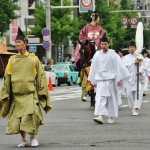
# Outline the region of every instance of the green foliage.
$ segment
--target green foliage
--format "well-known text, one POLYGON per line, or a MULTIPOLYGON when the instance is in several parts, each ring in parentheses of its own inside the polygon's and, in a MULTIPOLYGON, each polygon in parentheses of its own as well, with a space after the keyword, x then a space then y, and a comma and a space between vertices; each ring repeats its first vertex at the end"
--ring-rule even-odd
POLYGON ((72 33, 71 34, 70 38, 74 47, 75 47, 78 41, 78 37, 81 29, 82 29, 85 24, 89 23, 90 22, 86 20, 89 20, 89 17, 84 14, 83 14, 78 17, 80 18, 74 18, 73 22, 73 26, 72 26, 74 29, 72 33))
POLYGON ((43 37, 41 33, 42 29, 46 27, 46 20, 45 22, 46 18, 46 14, 45 7, 43 3, 38 3, 40 4, 36 3, 36 7, 34 15, 34 23, 35 27, 32 27, 31 30, 30 34, 32 34, 38 37, 42 38, 43 37))
MULTIPOLYGON (((122 28, 122 20, 123 16, 122 15, 118 13, 113 13, 115 14, 108 12, 111 10, 119 9, 119 6, 114 6, 113 2, 112 4, 111 2, 109 8, 106 0, 96 0, 95 3, 96 8, 96 12, 102 16, 101 21, 100 19, 100 24, 103 28, 105 32, 105 33, 109 38, 111 42, 111 47, 114 48, 120 47, 123 41, 123 36, 125 32, 122 28)), ((81 13, 80 16, 78 26, 78 30, 72 32, 71 40, 73 41, 74 46, 76 45, 78 38, 79 33, 82 27, 86 24, 90 22, 88 13, 81 13)))
MULTIPOLYGON (((130 41, 135 41, 136 28, 131 28, 131 24, 130 23, 127 25, 127 29, 123 29, 126 31, 124 37, 123 41, 124 41, 122 44, 122 48, 126 48, 130 41)), ((131 7, 130 0, 122 0, 121 3, 121 10, 131 10, 131 7)), ((138 14, 135 12, 123 12, 125 13, 121 13, 128 18, 130 20, 131 17, 136 16, 138 19, 138 14)))
MULTIPOLYGON (((52 43, 57 44, 62 44, 62 40, 66 39, 70 36, 74 29, 74 28, 71 27, 75 24, 73 24, 73 21, 70 16, 72 9, 51 9, 51 35, 52 43)), ((36 9, 34 15, 34 21, 35 27, 33 28, 31 28, 31 33, 29 34, 33 34, 37 36, 42 38, 41 30, 46 27, 46 14, 45 7, 44 3, 39 3, 41 4, 36 4, 36 9)), ((59 0, 52 0, 51 3, 51 5, 56 6, 60 6, 60 2, 57 1, 59 0)), ((68 0, 63 0, 63 4, 64 6, 67 5, 67 6, 70 5, 70 1, 68 0)))
MULTIPOLYGON (((131 26, 129 23, 127 29, 123 29, 122 27, 123 25, 122 20, 125 15, 129 20, 132 16, 137 16, 138 18, 138 13, 131 13, 127 12, 121 13, 112 13, 109 11, 118 10, 131 10, 132 8, 130 2, 130 0, 121 0, 121 4, 120 6, 116 5, 114 5, 114 1, 110 0, 110 4, 108 8, 106 0, 95 0, 96 12, 100 14, 102 17, 100 21, 100 25, 102 26, 104 30, 106 35, 110 38, 111 43, 111 47, 114 49, 123 48, 127 47, 128 43, 132 40, 135 40, 135 37, 136 29, 131 28, 131 26)), ((62 44, 62 41, 66 39, 70 38, 74 46, 75 47, 78 41, 78 38, 80 31, 84 25, 90 22, 90 17, 88 13, 80 13, 79 17, 77 18, 71 19, 70 16, 72 9, 51 9, 51 30, 52 43, 57 44, 62 44)), ((33 34, 42 39, 42 37, 41 30, 46 27, 46 23, 45 21, 46 19, 45 4, 41 3, 41 4, 36 5, 36 8, 34 16, 34 21, 35 27, 31 29, 31 33, 29 34, 33 34)), ((60 1, 56 0, 51 0, 51 5, 56 6, 60 6, 60 1)), ((63 0, 63 5, 70 5, 70 1, 68 0, 63 0)), ((144 38, 149 36, 149 32, 144 30, 145 34, 144 38)), ((148 44, 148 39, 147 41, 147 46, 148 44)))
POLYGON ((114 49, 120 48, 121 45, 123 41, 123 38, 122 38, 125 32, 122 28, 122 18, 123 18, 122 14, 118 13, 112 13, 109 11, 118 10, 119 8, 119 6, 113 4, 115 3, 111 2, 110 3, 109 8, 106 1, 104 0, 98 0, 96 4, 97 8, 96 6, 96 11, 102 16, 101 23, 100 23, 103 28, 104 29, 106 34, 110 39, 111 43, 111 47, 114 49))
POLYGON ((16 19, 18 17, 15 13, 15 10, 19 10, 20 9, 17 5, 12 2, 12 0, 6 0, 8 1, 4 0, 0 0, 0 37, 4 36, 5 32, 9 29, 9 25, 12 19, 16 19))
POLYGON ((145 32, 143 33, 144 35, 144 47, 147 49, 150 45, 150 24, 147 29, 143 31, 145 32))

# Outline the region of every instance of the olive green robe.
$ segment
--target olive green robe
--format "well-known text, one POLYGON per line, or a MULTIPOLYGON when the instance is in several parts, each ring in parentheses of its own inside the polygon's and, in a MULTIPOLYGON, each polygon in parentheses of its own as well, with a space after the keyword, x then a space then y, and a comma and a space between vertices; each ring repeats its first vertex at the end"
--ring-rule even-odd
POLYGON ((6 71, 4 77, 2 87, 0 91, 0 114, 3 118, 4 117, 8 116, 8 122, 6 130, 6 134, 16 134, 20 132, 21 131, 23 131, 29 134, 37 134, 38 132, 39 125, 45 124, 44 123, 44 122, 41 109, 41 106, 45 112, 46 112, 50 111, 51 107, 50 95, 48 90, 45 72, 40 62, 37 57, 33 54, 29 54, 28 56, 24 56, 20 55, 11 56, 10 60, 11 66, 11 74, 7 74, 7 72, 6 71), (36 70, 36 75, 35 77, 34 70, 36 70))
POLYGON ((88 95, 88 90, 87 92, 86 87, 87 77, 84 71, 84 69, 82 69, 80 73, 81 80, 82 94, 81 96, 83 97, 88 95))

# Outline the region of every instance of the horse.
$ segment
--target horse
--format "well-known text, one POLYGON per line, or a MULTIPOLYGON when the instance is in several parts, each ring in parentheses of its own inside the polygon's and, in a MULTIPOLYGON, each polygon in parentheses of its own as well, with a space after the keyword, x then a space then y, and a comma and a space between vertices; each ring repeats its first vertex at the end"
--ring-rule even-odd
MULTIPOLYGON (((80 60, 79 58, 78 62, 76 62, 76 67, 79 72, 81 72, 81 70, 85 70, 85 68, 91 65, 91 61, 96 51, 95 46, 96 48, 96 46, 95 42, 88 40, 83 41, 85 42, 80 42, 79 40, 79 44, 81 45, 80 51, 79 49, 80 56, 80 60)), ((94 106, 95 104, 95 94, 93 89, 92 91, 88 91, 89 96, 90 94, 91 100, 91 106, 94 106)), ((87 76, 88 78, 88 75, 87 76)))

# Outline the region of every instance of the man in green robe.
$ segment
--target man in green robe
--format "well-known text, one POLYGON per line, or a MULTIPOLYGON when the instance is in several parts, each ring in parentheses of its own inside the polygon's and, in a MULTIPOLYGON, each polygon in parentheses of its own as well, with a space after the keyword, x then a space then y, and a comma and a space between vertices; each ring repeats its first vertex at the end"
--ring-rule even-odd
POLYGON ((36 137, 38 133, 39 126, 44 124, 41 107, 46 113, 51 110, 51 104, 50 97, 47 85, 45 72, 39 60, 35 54, 31 53, 31 54, 27 52, 25 38, 20 28, 18 28, 18 34, 16 38, 16 49, 18 50, 18 54, 11 56, 9 60, 6 68, 4 77, 2 87, 0 91, 0 115, 3 117, 8 117, 8 122, 6 130, 6 134, 15 134, 20 133, 22 139, 22 143, 17 146, 20 147, 31 146, 35 147, 39 145, 38 141, 37 141, 36 137), (30 134, 30 143, 26 138, 26 134, 30 134))

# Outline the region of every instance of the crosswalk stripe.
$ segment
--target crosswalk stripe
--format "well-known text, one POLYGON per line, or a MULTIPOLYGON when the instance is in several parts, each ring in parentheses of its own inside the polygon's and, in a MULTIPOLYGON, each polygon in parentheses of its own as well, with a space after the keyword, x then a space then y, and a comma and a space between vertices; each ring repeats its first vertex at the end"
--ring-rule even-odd
POLYGON ((55 94, 64 93, 68 92, 66 93, 73 93, 71 92, 75 93, 79 93, 80 92, 81 94, 81 90, 73 90, 75 91, 69 90, 58 91, 60 90, 56 91, 50 91, 50 94, 55 94))
POLYGON ((125 107, 129 107, 129 105, 120 105, 122 106, 118 106, 124 108, 125 107))
POLYGON ((141 101, 146 103, 150 101, 141 101))
POLYGON ((64 96, 60 95, 62 96, 53 96, 51 97, 52 101, 57 101, 64 100, 77 98, 81 97, 81 96, 80 92, 79 94, 73 94, 64 96))
POLYGON ((59 90, 58 88, 57 91, 54 91, 50 92, 51 97, 52 101, 57 101, 71 99, 77 98, 81 97, 81 87, 69 87, 71 88, 61 89, 59 90), (58 95, 59 94, 61 95, 58 95))

